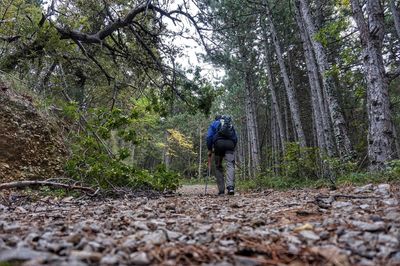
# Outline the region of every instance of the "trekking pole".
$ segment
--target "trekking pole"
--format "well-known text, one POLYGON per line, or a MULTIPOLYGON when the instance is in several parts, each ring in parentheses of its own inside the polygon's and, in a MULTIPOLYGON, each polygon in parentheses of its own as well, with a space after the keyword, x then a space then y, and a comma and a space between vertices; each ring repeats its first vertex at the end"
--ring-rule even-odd
POLYGON ((208 180, 210 178, 211 172, 211 156, 208 156, 208 171, 205 182, 205 195, 207 194, 207 190, 208 180))

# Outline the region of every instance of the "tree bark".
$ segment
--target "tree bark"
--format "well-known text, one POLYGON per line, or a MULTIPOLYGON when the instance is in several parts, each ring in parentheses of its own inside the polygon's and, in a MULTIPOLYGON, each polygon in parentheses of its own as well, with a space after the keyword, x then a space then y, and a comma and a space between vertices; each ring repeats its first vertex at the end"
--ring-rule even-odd
POLYGON ((332 137, 332 130, 330 126, 329 116, 328 112, 325 112, 325 106, 322 93, 317 64, 316 64, 313 50, 312 49, 312 45, 308 37, 304 24, 304 22, 300 14, 300 11, 297 5, 295 5, 296 20, 299 30, 299 34, 301 38, 305 55, 306 66, 307 68, 307 72, 310 84, 312 103, 313 111, 315 119, 315 127, 317 135, 317 140, 320 150, 325 151, 329 157, 333 157, 335 154, 335 146, 332 137))
POLYGON ((291 112, 297 136, 301 147, 305 147, 307 146, 304 132, 302 124, 300 117, 300 112, 296 93, 292 83, 289 78, 283 57, 280 45, 274 24, 272 19, 272 15, 270 11, 268 6, 266 6, 266 10, 270 31, 271 35, 275 48, 275 50, 285 87, 289 103, 289 107, 291 112))
POLYGON ((384 34, 384 12, 382 4, 379 0, 367 0, 366 5, 366 12, 369 20, 364 18, 362 8, 358 0, 351 0, 353 15, 360 33, 361 44, 363 48, 363 62, 365 74, 367 82, 367 107, 369 124, 368 139, 368 154, 371 170, 381 170, 385 168, 385 163, 394 158, 396 153, 393 146, 394 142, 393 125, 392 125, 388 85, 383 59, 382 53, 384 34))
POLYGON ((254 88, 250 85, 252 85, 252 77, 248 70, 245 79, 246 103, 246 113, 248 125, 247 125, 249 133, 249 138, 251 153, 251 163, 253 170, 253 178, 260 170, 260 164, 259 149, 257 135, 257 126, 256 115, 254 112, 254 108, 252 99, 253 95, 254 88))
POLYGON ((396 6, 395 0, 390 0, 390 7, 391 9, 394 22, 396 31, 398 36, 399 39, 400 37, 400 13, 397 7, 396 6))
POLYGON ((347 131, 346 124, 337 99, 335 95, 336 87, 332 76, 325 73, 330 69, 325 50, 321 43, 315 39, 316 29, 312 19, 308 4, 305 0, 298 0, 299 6, 304 22, 304 24, 312 44, 315 54, 320 72, 322 76, 323 88, 325 94, 329 109, 330 116, 332 124, 336 142, 340 157, 343 159, 348 159, 354 156, 353 148, 347 131))
POLYGON ((271 93, 271 96, 273 108, 273 113, 271 113, 271 116, 274 112, 278 125, 279 129, 279 135, 283 154, 285 151, 285 141, 286 143, 284 128, 282 116, 277 97, 276 90, 273 80, 273 76, 271 68, 269 61, 270 60, 268 48, 268 44, 266 40, 266 34, 264 30, 265 46, 265 58, 266 56, 265 63, 266 71, 268 82, 268 86, 271 93))
POLYGON ((169 140, 171 134, 170 133, 168 130, 165 130, 164 135, 165 141, 165 145, 163 153, 164 153, 163 156, 164 162, 166 169, 168 169, 170 168, 171 160, 170 148, 169 145, 170 145, 169 140))

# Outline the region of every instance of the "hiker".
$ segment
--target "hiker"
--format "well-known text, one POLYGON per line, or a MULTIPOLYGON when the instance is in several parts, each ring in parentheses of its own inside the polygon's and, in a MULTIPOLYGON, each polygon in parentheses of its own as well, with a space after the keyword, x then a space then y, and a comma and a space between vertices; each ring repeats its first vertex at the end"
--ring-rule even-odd
POLYGON ((234 195, 235 176, 235 163, 234 152, 237 142, 237 136, 234 128, 232 124, 231 117, 227 116, 217 115, 214 120, 208 128, 207 139, 208 156, 211 157, 214 149, 215 156, 216 172, 216 176, 218 188, 218 195, 225 195, 225 187, 224 170, 222 164, 223 157, 225 158, 227 167, 227 171, 226 186, 228 195, 234 195))

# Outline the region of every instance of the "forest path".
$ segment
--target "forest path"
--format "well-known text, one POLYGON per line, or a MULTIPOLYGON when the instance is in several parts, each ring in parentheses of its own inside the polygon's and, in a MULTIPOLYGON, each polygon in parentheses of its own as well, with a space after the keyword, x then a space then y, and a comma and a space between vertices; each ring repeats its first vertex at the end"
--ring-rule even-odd
MULTIPOLYGON (((180 188, 178 189, 177 193, 179 193, 184 196, 189 196, 204 195, 205 193, 205 184, 196 184, 194 185, 184 185, 180 188)), ((210 195, 214 195, 218 193, 217 185, 213 184, 208 184, 207 187, 207 194, 210 195)))
POLYGON ((366 186, 357 188, 349 187, 334 191, 310 189, 287 191, 266 191, 258 193, 247 193, 220 197, 210 194, 216 187, 209 189, 209 195, 204 196, 204 185, 184 186, 182 196, 162 197, 157 199, 137 198, 105 200, 99 201, 68 198, 56 200, 48 198, 35 202, 20 201, 13 202, 8 206, 0 205, 0 261, 26 261, 25 265, 229 265, 276 265, 280 263, 296 265, 400 265, 399 241, 400 231, 399 185, 366 186))

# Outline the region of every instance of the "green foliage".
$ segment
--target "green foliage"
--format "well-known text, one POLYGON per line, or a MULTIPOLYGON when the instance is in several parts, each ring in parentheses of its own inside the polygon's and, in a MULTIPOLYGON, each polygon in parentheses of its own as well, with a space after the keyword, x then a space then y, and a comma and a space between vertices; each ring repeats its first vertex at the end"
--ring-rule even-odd
MULTIPOLYGON (((330 163, 332 171, 336 172, 337 177, 336 182, 337 186, 363 185, 371 183, 375 184, 384 183, 400 183, 400 160, 394 160, 389 163, 387 169, 381 172, 357 172, 354 163, 342 163, 337 159, 331 159, 330 163)), ((296 178, 285 176, 274 175, 272 171, 267 171, 253 179, 237 180, 237 187, 241 190, 277 189, 281 189, 285 190, 288 189, 311 188, 331 187, 331 183, 326 179, 319 178, 319 179, 296 178)))
POLYGON ((329 47, 327 46, 332 42, 336 42, 340 40, 341 36, 340 37, 341 32, 342 32, 348 28, 349 24, 348 20, 345 18, 341 18, 336 21, 329 23, 323 27, 315 34, 314 38, 319 42, 325 47, 329 47))
POLYGON ((285 153, 283 157, 283 162, 281 166, 282 171, 287 178, 294 179, 316 177, 316 171, 317 167, 316 163, 316 159, 317 149, 309 147, 304 148, 300 147, 299 143, 295 142, 286 143, 285 153))
MULTIPOLYGON (((132 164, 128 164, 126 160, 131 155, 129 149, 130 145, 138 145, 145 142, 150 138, 143 129, 144 126, 147 130, 156 125, 157 115, 153 112, 149 103, 145 98, 134 102, 134 106, 129 113, 124 112, 120 109, 115 108, 111 111, 103 108, 98 108, 90 109, 86 118, 85 131, 80 131, 72 135, 72 154, 66 165, 66 171, 70 176, 86 183, 99 186, 103 188, 108 188, 111 186, 127 186, 137 188, 147 187, 159 190, 170 189, 176 189, 179 185, 179 180, 178 175, 165 169, 165 167, 159 167, 152 173, 146 170, 142 170, 132 164), (115 135, 122 141, 124 145, 113 147, 113 153, 109 147, 115 135)), ((66 114, 73 114, 74 109, 77 113, 74 102, 64 108, 66 114)), ((76 115, 69 115, 69 117, 76 117, 76 115)))
POLYGON ((315 180, 313 179, 297 178, 293 178, 282 176, 277 176, 269 172, 258 176, 254 179, 239 180, 236 182, 238 189, 246 191, 250 190, 271 189, 279 189, 277 190, 308 188, 313 188, 326 187, 330 184, 324 179, 319 179, 315 180))

